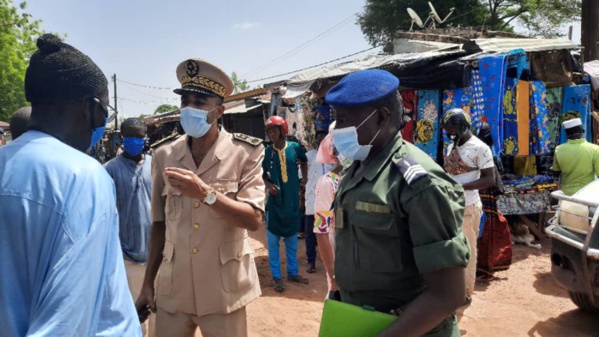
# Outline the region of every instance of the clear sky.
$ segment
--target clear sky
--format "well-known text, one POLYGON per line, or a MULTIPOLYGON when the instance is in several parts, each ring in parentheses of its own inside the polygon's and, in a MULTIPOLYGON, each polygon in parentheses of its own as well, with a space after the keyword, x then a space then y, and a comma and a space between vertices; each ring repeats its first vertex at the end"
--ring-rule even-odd
MULTIPOLYGON (((365 0, 304 0, 300 1, 246 0, 219 0, 215 1, 189 0, 108 0, 96 1, 74 0, 28 0, 28 11, 36 19, 42 20, 42 30, 68 35, 66 41, 90 56, 110 78, 115 73, 119 80, 155 87, 175 88, 179 85, 175 75, 176 65, 190 57, 201 57, 215 63, 228 73, 235 71, 242 78, 254 80, 318 64, 370 48, 356 22, 355 16, 364 6, 365 0), (318 39, 306 45, 302 44, 321 34, 318 39)), ((178 97, 170 90, 160 90, 134 86, 117 81, 120 112, 127 116, 152 113, 157 106, 163 103, 178 104, 178 97)), ((580 41, 580 25, 575 25, 574 41, 580 41)), ((257 85, 264 82, 251 83, 257 85)))
MULTIPOLYGON (((175 71, 178 64, 189 57, 201 57, 215 63, 228 73, 235 71, 245 79, 252 80, 279 74, 324 62, 369 48, 353 15, 362 9, 365 0, 307 0, 297 1, 243 0, 197 1, 187 0, 114 0, 92 1, 70 0, 28 0, 28 12, 40 20, 44 30, 68 35, 66 41, 90 56, 109 78, 116 73, 118 79, 149 86, 174 88, 178 86, 175 71), (270 62, 337 25, 337 28, 278 62, 270 62)), ((131 86, 118 81, 119 111, 128 116, 136 116, 142 113, 149 114, 161 103, 178 103, 177 96, 170 90, 157 90, 131 86), (145 102, 141 104, 130 100, 145 102)))

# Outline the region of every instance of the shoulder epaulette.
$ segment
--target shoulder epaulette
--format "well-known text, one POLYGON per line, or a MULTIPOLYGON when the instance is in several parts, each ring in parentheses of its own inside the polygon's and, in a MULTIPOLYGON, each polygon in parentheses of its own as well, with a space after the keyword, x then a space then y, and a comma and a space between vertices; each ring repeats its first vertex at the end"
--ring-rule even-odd
POLYGON ((254 137, 241 133, 234 133, 233 136, 234 139, 244 142, 256 147, 260 145, 263 141, 261 139, 254 137))
POLYGON ((150 148, 156 148, 169 142, 177 139, 180 135, 178 133, 174 133, 170 135, 150 145, 150 148))
POLYGON ((417 162, 412 158, 398 154, 394 154, 393 161, 406 181, 409 185, 424 177, 428 176, 428 172, 424 168, 424 167, 417 162))

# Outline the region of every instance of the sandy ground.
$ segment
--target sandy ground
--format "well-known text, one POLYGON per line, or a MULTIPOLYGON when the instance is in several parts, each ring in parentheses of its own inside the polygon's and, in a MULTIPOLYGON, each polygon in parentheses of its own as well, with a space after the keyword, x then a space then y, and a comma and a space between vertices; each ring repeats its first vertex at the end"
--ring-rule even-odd
MULTIPOLYGON (((599 336, 599 317, 589 315, 578 310, 568 297, 567 293, 554 282, 550 273, 551 266, 549 256, 551 245, 550 240, 542 239, 542 250, 515 245, 513 263, 509 270, 497 274, 498 280, 486 285, 477 285, 472 305, 466 310, 460 322, 461 336, 499 336, 584 337, 599 336)), ((263 293, 262 297, 248 306, 248 318, 251 337, 282 337, 317 336, 326 288, 324 268, 317 261, 317 274, 305 274, 306 261, 304 240, 300 241, 298 255, 300 259, 300 273, 310 280, 310 285, 288 284, 285 292, 281 294, 274 291, 268 264, 265 230, 251 234, 263 293)), ((283 261, 282 266, 284 276, 286 265, 283 261)))

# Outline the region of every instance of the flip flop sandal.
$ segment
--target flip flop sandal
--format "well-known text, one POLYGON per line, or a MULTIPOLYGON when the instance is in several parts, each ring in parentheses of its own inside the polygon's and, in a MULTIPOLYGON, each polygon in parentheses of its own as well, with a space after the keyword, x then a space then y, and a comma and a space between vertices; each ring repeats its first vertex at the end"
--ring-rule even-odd
POLYGON ((286 287, 282 279, 275 279, 274 282, 274 290, 277 292, 281 293, 285 291, 286 289, 286 287))
POLYGON ((299 275, 294 275, 296 276, 290 276, 288 277, 288 281, 291 282, 305 284, 305 285, 309 284, 309 280, 299 275))

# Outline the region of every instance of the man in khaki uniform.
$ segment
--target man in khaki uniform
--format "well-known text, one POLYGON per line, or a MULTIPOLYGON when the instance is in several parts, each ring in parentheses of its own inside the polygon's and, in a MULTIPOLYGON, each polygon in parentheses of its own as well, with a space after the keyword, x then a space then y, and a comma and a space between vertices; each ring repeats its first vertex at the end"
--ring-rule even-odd
POLYGON ((257 230, 262 222, 264 210, 265 191, 261 166, 265 152, 260 139, 241 134, 229 134, 215 123, 224 113, 223 98, 231 94, 233 86, 231 79, 219 68, 201 59, 189 59, 178 65, 177 76, 183 87, 174 91, 181 96, 181 124, 188 135, 156 150, 152 164, 152 217, 153 223, 150 239, 150 255, 143 288, 136 304, 139 310, 147 306, 156 314, 156 337, 180 337, 193 336, 198 326, 204 337, 217 336, 248 336, 245 306, 261 294, 252 248, 248 239, 247 230, 257 230), (153 285, 160 269, 156 287, 153 285))

